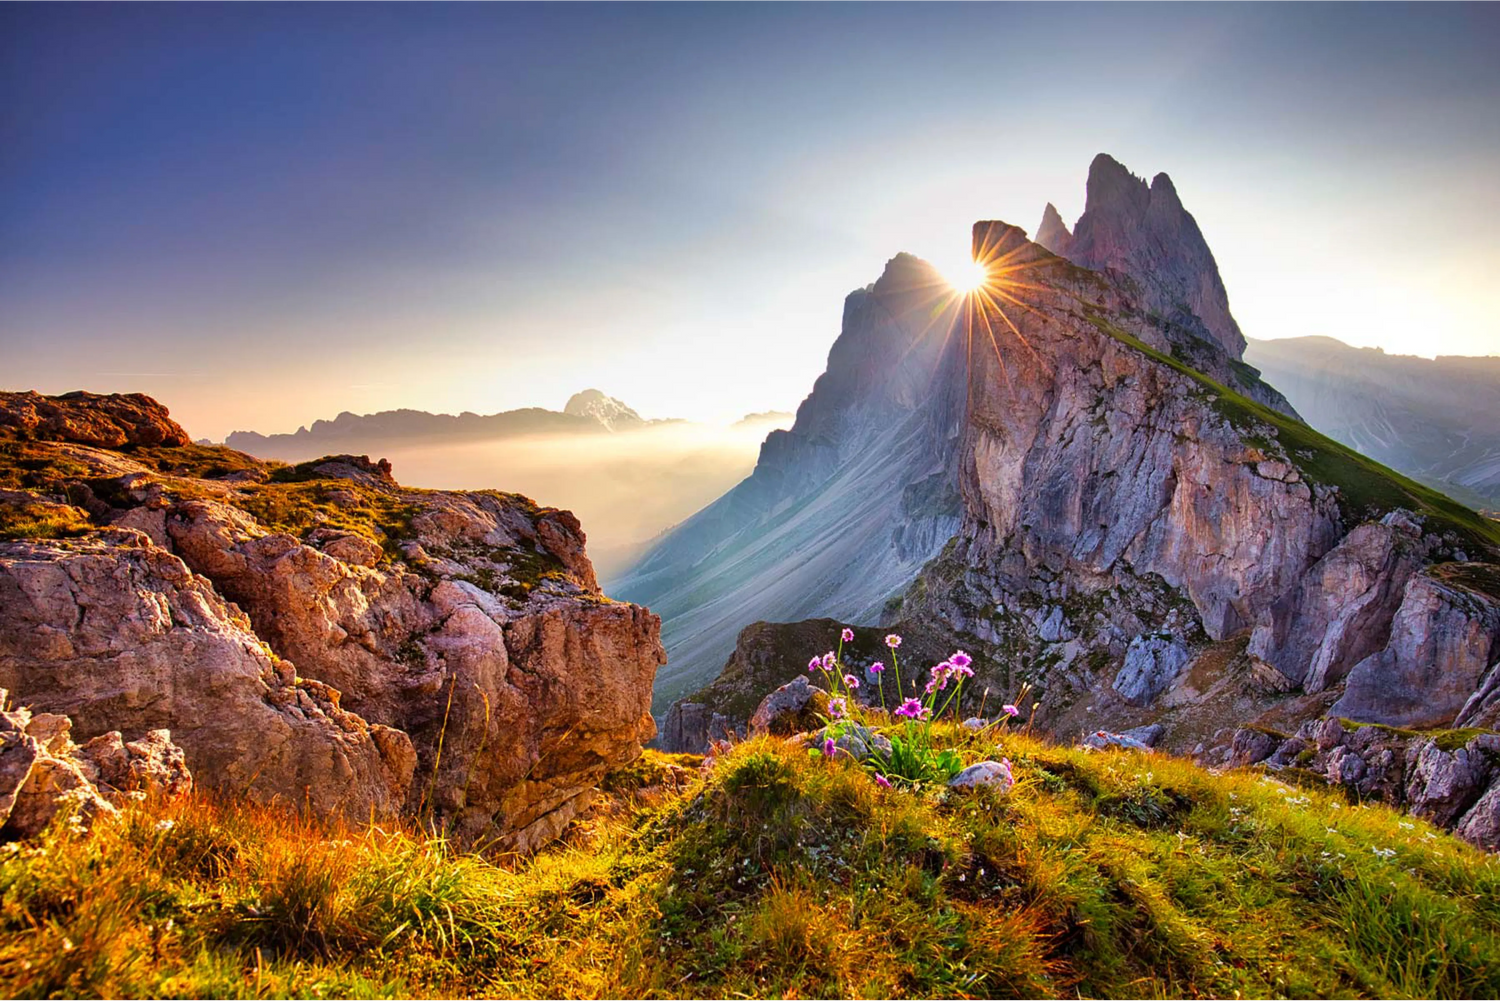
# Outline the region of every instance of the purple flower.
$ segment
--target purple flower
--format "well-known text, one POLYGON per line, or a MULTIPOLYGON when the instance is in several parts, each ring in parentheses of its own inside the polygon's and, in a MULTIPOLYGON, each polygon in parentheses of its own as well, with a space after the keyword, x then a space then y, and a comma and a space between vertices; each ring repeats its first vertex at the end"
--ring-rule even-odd
POLYGON ((1003 706, 1003 711, 1009 716, 1014 717, 1019 714, 1019 710, 1014 704, 1007 704, 1003 706))
POLYGON ((821 663, 822 668, 826 670, 830 670, 836 665, 836 656, 834 652, 830 651, 824 654, 821 663))
POLYGON ((845 686, 850 689, 857 689, 860 685, 860 680, 855 676, 851 674, 846 674, 843 678, 845 686))
POLYGON ((815 656, 809 661, 808 668, 809 673, 821 669, 822 665, 821 657, 815 656))
POLYGON ((868 671, 873 674, 878 674, 884 671, 885 667, 882 663, 877 661, 868 667, 868 671))
POLYGON ((885 642, 888 647, 895 649, 901 645, 902 639, 898 634, 888 634, 885 638, 885 642))
POLYGON ((907 698, 899 708, 895 710, 895 715, 904 716, 915 719, 924 718, 931 711, 923 706, 920 701, 915 698, 907 698))
POLYGON ((892 788, 890 781, 883 775, 879 773, 874 773, 874 780, 877 785, 887 789, 892 788))
POLYGON ((967 668, 972 662, 971 657, 961 650, 954 653, 948 660, 955 666, 961 668, 967 668))
POLYGON ((841 697, 836 697, 829 700, 828 707, 828 712, 830 717, 835 719, 843 717, 847 711, 847 704, 845 698, 841 697))
POLYGON ((849 642, 853 642, 854 638, 854 634, 851 628, 846 627, 842 629, 841 637, 842 641, 847 643, 849 642))
POLYGON ((824 740, 822 747, 823 754, 827 757, 833 757, 836 752, 836 744, 834 738, 830 737, 824 740))

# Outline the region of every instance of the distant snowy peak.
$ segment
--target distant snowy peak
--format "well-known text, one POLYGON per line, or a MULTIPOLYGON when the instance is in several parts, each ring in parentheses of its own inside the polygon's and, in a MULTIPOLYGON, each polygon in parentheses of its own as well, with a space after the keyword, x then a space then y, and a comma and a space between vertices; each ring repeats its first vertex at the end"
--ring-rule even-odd
POLYGON ((618 399, 611 397, 596 389, 591 388, 575 394, 567 402, 563 412, 569 415, 592 418, 610 430, 620 430, 633 429, 647 423, 636 411, 618 399))

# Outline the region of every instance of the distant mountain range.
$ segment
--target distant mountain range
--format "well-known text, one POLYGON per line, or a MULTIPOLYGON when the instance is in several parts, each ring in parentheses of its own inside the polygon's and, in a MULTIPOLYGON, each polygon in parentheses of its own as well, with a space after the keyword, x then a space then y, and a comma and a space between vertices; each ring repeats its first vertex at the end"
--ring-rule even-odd
POLYGON ((603 434, 685 422, 678 419, 645 420, 629 405, 594 388, 572 395, 562 411, 531 407, 485 415, 469 412, 453 415, 403 409, 360 415, 345 411, 332 420, 318 420, 289 434, 263 434, 253 431, 233 431, 223 444, 262 458, 299 461, 337 452, 377 451, 409 439, 480 440, 547 434, 603 434))
POLYGON ((1475 507, 1500 509, 1500 357, 1441 356, 1435 359, 1389 354, 1378 348, 1354 348, 1331 337, 1315 337, 1249 341, 1244 358, 1282 392, 1309 423, 1332 438, 1475 507))

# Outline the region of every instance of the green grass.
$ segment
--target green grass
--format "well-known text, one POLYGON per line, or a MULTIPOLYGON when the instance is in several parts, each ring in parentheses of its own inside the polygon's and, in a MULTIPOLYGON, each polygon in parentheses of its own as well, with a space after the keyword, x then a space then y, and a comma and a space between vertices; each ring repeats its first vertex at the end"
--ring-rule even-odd
POLYGON ((650 755, 607 782, 604 806, 565 843, 524 862, 464 855, 417 832, 324 828, 263 810, 197 801, 134 810, 85 838, 59 825, 38 843, 0 853, 0 992, 18 996, 746 996, 1494 996, 1500 987, 1500 865, 1425 824, 1378 806, 1350 806, 1328 790, 1300 790, 1245 771, 1216 775, 1168 756, 1058 748, 1020 735, 978 736, 943 725, 939 736, 968 759, 1005 753, 1015 764, 1017 785, 1010 794, 884 791, 860 769, 766 737, 740 745, 704 774, 693 757, 650 755))
POLYGON ((1086 309, 1085 318, 1102 332, 1192 378, 1212 396, 1212 406, 1252 444, 1268 444, 1267 437, 1274 438, 1307 480, 1340 488, 1340 502, 1348 520, 1356 523, 1401 507, 1427 517, 1430 529, 1453 531, 1464 544, 1500 550, 1500 523, 1463 506, 1443 493, 1412 480, 1322 434, 1307 425, 1238 394, 1168 354, 1158 351, 1108 321, 1096 311, 1086 309))

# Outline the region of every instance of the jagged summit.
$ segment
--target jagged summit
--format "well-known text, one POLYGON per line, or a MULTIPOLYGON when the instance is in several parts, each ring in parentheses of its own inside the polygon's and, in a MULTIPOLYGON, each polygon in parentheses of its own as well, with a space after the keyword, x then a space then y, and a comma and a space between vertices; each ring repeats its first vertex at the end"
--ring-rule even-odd
POLYGON ((601 390, 591 388, 575 394, 568 400, 563 412, 569 415, 593 418, 610 430, 618 430, 628 427, 637 427, 645 423, 639 414, 623 402, 605 394, 601 390))
POLYGON ((1055 206, 1049 201, 1044 210, 1042 220, 1037 229, 1036 242, 1058 254, 1066 257, 1068 249, 1071 245, 1072 235, 1055 206))
POLYGON ((1145 306, 1169 318, 1190 314, 1198 319, 1214 342, 1235 361, 1241 359, 1246 341, 1229 309, 1228 297, 1214 258, 1193 216, 1184 208, 1170 176, 1159 172, 1149 184, 1106 153, 1100 153, 1092 161, 1087 178, 1085 210, 1070 234, 1050 204, 1037 233, 1037 241, 1051 251, 1092 270, 1112 269, 1128 275, 1140 286, 1145 306))

